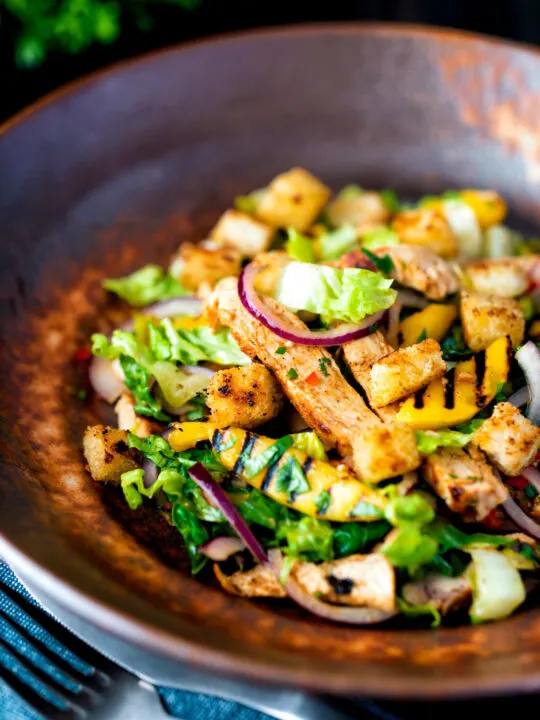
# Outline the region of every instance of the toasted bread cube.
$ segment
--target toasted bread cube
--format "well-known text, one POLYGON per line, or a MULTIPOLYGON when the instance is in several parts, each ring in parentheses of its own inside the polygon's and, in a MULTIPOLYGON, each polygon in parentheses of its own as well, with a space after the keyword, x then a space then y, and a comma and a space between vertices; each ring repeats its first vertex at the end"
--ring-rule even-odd
POLYGON ((376 483, 389 478, 404 474, 415 469, 420 465, 421 459, 419 455, 413 430, 406 425, 390 421, 385 423, 374 423, 365 427, 364 432, 352 440, 353 450, 353 465, 361 480, 370 483, 376 483))
POLYGON ((446 364, 442 357, 442 353, 439 343, 435 340, 429 338, 421 342, 395 351, 373 364, 370 372, 369 393, 370 401, 374 407, 383 407, 411 395, 445 373, 446 369, 446 364))
POLYGON ((467 265, 464 269, 465 275, 474 291, 478 293, 495 295, 501 297, 517 297, 525 294, 529 286, 529 280, 525 263, 516 262, 516 258, 501 258, 493 260, 482 260, 467 265))
POLYGON ((210 421, 221 427, 235 426, 245 428, 253 428, 263 424, 277 416, 283 406, 283 393, 280 385, 271 372, 262 364, 254 363, 244 367, 236 367, 218 371, 213 377, 207 389, 207 404, 211 411, 210 421))
POLYGON ((328 207, 328 218, 335 227, 345 224, 350 224, 364 232, 375 227, 384 227, 390 217, 390 211, 379 192, 365 192, 359 191, 358 194, 352 195, 338 196, 328 207))
POLYGON ((254 278, 254 286, 257 291, 266 295, 273 295, 282 273, 284 267, 290 263, 291 259, 285 250, 276 250, 274 251, 261 253, 253 260, 253 265, 259 269, 254 278))
POLYGON ((523 416, 519 410, 508 402, 497 403, 491 417, 485 420, 474 434, 473 441, 504 474, 511 476, 517 476, 527 467, 533 463, 540 450, 540 429, 523 416))
POLYGON ((483 295, 461 291, 461 317, 465 340, 468 346, 475 352, 486 349, 493 342, 502 336, 508 336, 514 348, 523 341, 525 329, 525 320, 522 308, 516 300, 490 295, 483 295))
POLYGON ((157 423, 153 422, 150 418, 140 416, 135 413, 135 402, 131 393, 125 392, 119 398, 114 407, 115 412, 117 416, 118 428, 122 430, 127 430, 140 437, 147 437, 156 432, 161 432, 156 427, 157 423))
POLYGON ((275 233, 274 228, 245 213, 230 209, 223 214, 217 224, 210 233, 210 238, 219 245, 234 247, 244 257, 251 258, 269 248, 275 233))
POLYGON ((507 499, 507 490, 492 468, 487 462, 485 456, 474 446, 468 450, 445 448, 425 457, 424 477, 434 490, 445 502, 452 511, 462 514, 465 520, 474 521, 481 521, 496 507, 507 499))
POLYGON ((400 212, 393 220, 392 227, 402 243, 427 247, 441 257, 447 259, 457 256, 458 252, 458 242, 455 234, 442 212, 435 209, 423 208, 425 209, 411 210, 400 212))
POLYGON ((271 182, 261 199, 256 211, 257 217, 274 227, 292 227, 304 232, 317 219, 330 197, 331 191, 316 178, 303 168, 294 168, 289 171, 279 175, 271 182))
POLYGON ((87 427, 83 437, 83 450, 91 476, 94 480, 102 482, 119 482, 123 473, 139 467, 136 451, 130 448, 127 443, 127 431, 101 425, 87 427))
POLYGON ((207 283, 212 286, 221 278, 239 275, 241 270, 241 254, 234 247, 227 247, 215 249, 209 249, 189 243, 183 243, 178 252, 180 263, 176 264, 179 269, 179 280, 186 289, 196 291, 201 285, 207 283))

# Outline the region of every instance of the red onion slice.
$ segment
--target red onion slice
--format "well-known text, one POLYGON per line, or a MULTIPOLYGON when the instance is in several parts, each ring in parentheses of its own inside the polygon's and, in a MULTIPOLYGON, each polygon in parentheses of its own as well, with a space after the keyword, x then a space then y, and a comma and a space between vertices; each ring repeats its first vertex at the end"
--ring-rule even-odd
POLYGON ((123 382, 114 371, 113 361, 100 357, 93 357, 89 367, 89 380, 94 391, 102 398, 110 404, 114 403, 124 390, 124 386, 123 382))
POLYGON ((246 548, 241 538, 224 536, 212 539, 199 548, 199 552, 206 556, 214 562, 219 562, 223 561, 246 548))
POLYGON ((530 536, 540 540, 540 525, 527 515, 511 497, 508 497, 502 506, 509 517, 523 532, 530 536))
POLYGON ((333 346, 342 344, 368 335, 372 332, 371 327, 381 320, 388 311, 383 310, 365 318, 361 324, 343 324, 333 329, 324 331, 311 331, 307 329, 303 330, 286 323, 273 312, 255 290, 253 282, 255 275, 259 269, 250 264, 243 269, 238 281, 238 290, 241 303, 248 312, 270 330, 280 337, 298 344, 314 346, 333 346))
MULTIPOLYGON (((302 607, 317 616, 335 622, 358 625, 370 625, 382 622, 394 616, 397 612, 386 612, 375 608, 336 606, 326 603, 305 592, 294 580, 289 577, 285 585, 285 589, 289 597, 302 607)), ((282 561, 281 552, 275 549, 269 552, 270 566, 278 578, 280 576, 282 561)))
POLYGON ((157 465, 151 460, 149 458, 145 458, 142 465, 143 471, 143 483, 145 488, 150 488, 156 481, 159 473, 159 469, 157 465))
POLYGON ((524 470, 523 469, 522 475, 528 480, 530 484, 534 486, 538 493, 540 493, 540 471, 536 467, 530 466, 524 470))
POLYGON ((188 471, 190 476, 208 498, 212 500, 221 511, 234 530, 259 563, 264 564, 268 562, 267 556, 260 544, 245 521, 224 491, 211 475, 201 463, 197 461, 188 471))
POLYGON ((522 407, 530 402, 530 396, 528 387, 523 387, 518 390, 510 396, 506 401, 518 408, 522 407))
POLYGON ((525 375, 530 395, 530 403, 527 412, 528 419, 536 425, 540 425, 540 351, 533 341, 529 341, 517 351, 515 357, 525 375))

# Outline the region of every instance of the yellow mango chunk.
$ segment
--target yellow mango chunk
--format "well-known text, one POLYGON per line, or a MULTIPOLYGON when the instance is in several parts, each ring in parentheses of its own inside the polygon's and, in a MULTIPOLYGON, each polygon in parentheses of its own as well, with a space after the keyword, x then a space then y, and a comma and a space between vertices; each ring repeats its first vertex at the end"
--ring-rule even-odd
POLYGON ((219 429, 219 426, 213 423, 203 422, 187 422, 175 424, 174 428, 168 437, 168 441, 174 451, 181 452, 192 448, 199 442, 210 440, 215 430, 219 429))
POLYGON ((199 327, 207 326, 208 323, 203 316, 194 317, 188 316, 180 317, 173 321, 173 326, 176 328, 188 330, 199 327))
POLYGON ((505 202, 501 196, 494 191, 486 190, 464 189, 459 194, 463 201, 468 204, 475 213, 480 226, 483 230, 503 222, 506 216, 507 210, 505 202))
POLYGON ((457 316, 457 308, 453 305, 431 304, 422 310, 411 315, 401 322, 399 330, 402 339, 401 346, 406 347, 416 344, 425 332, 425 338, 430 338, 440 341, 445 337, 457 316))
POLYGON ((471 419, 494 398, 500 384, 507 381, 510 366, 511 344, 508 338, 502 337, 493 342, 486 350, 478 353, 469 360, 460 363, 443 378, 435 380, 424 389, 407 399, 396 415, 396 421, 406 423, 415 429, 437 429, 454 426, 471 419))

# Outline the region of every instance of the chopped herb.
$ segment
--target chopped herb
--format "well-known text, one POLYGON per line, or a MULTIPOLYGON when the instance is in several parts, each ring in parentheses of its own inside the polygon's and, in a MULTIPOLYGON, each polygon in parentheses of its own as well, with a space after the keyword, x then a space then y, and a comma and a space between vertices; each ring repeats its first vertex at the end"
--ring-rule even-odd
POLYGON ((393 270, 394 266, 392 259, 389 255, 385 255, 381 257, 376 255, 367 248, 363 248, 363 252, 374 264, 381 273, 385 274, 389 274, 393 270))
POLYGON ((292 502, 295 495, 307 492, 311 489, 304 472, 296 457, 292 456, 287 459, 285 464, 278 470, 276 477, 276 488, 279 492, 283 492, 288 494, 289 501, 292 502))
POLYGON ((455 325, 452 329, 451 333, 444 339, 441 345, 444 360, 449 361, 459 361, 468 359, 472 356, 472 352, 465 342, 462 327, 459 325, 455 325))
POLYGON ((77 398, 82 401, 86 400, 88 396, 88 390, 83 388, 84 389, 79 389, 77 392, 77 398))
POLYGON ((287 348, 285 346, 281 346, 276 349, 275 353, 279 355, 283 355, 287 352, 287 348))
POLYGON ((321 357, 319 361, 319 368, 322 373, 325 377, 328 377, 329 375, 328 371, 326 366, 332 362, 330 358, 321 357))
POLYGON ((254 457, 247 459, 244 465, 243 474, 248 478, 253 478, 261 472, 268 466, 276 462, 292 445, 292 438, 288 435, 281 438, 263 451, 258 454, 254 457))
POLYGON ((298 376, 296 369, 290 367, 287 373, 287 377, 292 380, 292 379, 296 379, 298 376))
POLYGON ((384 513, 381 509, 370 503, 365 501, 361 500, 349 511, 349 517, 367 517, 380 518, 384 517, 384 513))
POLYGON ((366 523, 343 523, 338 526, 334 532, 334 550, 337 557, 344 557, 369 548, 369 545, 375 542, 385 536, 391 528, 390 524, 384 520, 375 520, 377 521, 366 523))
POLYGON ((226 451, 232 448, 237 442, 237 438, 231 438, 228 443, 224 444, 225 445, 220 445, 219 449, 219 453, 225 452, 226 451))
POLYGON ((508 397, 512 394, 513 390, 511 383, 500 382, 497 386, 496 393, 494 399, 494 403, 498 403, 506 401, 508 397))
POLYGON ((425 328, 424 328, 419 335, 416 341, 418 343, 420 343, 427 339, 427 332, 425 328))
POLYGON ((533 500, 537 497, 538 493, 536 489, 533 485, 528 485, 524 490, 524 492, 527 498, 533 500))
POLYGON ((325 514, 332 500, 332 498, 330 494, 327 490, 323 490, 317 497, 315 500, 315 506, 318 514, 323 515, 325 514))
POLYGON ((483 424, 484 420, 483 418, 474 418, 470 420, 460 424, 455 427, 455 430, 459 432, 464 433, 470 434, 474 432, 483 424))

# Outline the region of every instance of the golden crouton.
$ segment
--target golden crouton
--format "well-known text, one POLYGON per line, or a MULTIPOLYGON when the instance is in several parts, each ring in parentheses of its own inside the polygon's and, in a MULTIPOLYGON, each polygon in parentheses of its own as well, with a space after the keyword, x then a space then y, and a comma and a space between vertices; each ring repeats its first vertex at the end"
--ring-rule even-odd
POLYGON ((474 446, 467 450, 451 448, 444 448, 426 457, 424 465, 424 477, 434 490, 445 502, 452 511, 462 514, 465 520, 480 521, 484 518, 496 507, 507 499, 507 490, 481 452, 474 446))
POLYGON ((529 286, 529 281, 526 264, 522 262, 520 258, 499 258, 495 259, 482 260, 469 264, 464 268, 465 276, 471 287, 475 292, 494 295, 501 297, 517 297, 525 294, 529 286))
POLYGON ((387 223, 390 217, 390 212, 386 203, 378 192, 365 192, 359 191, 358 194, 351 195, 339 196, 329 205, 328 212, 328 217, 331 223, 335 226, 339 226, 343 224, 350 224, 357 228, 362 228, 363 233, 370 226, 378 227, 383 226, 387 223))
POLYGON ((291 262, 290 256, 283 250, 278 250, 274 251, 261 253, 253 260, 253 265, 259 269, 254 279, 254 286, 257 291, 266 295, 273 295, 278 282, 281 276, 284 267, 291 262))
POLYGON ((277 228, 293 227, 300 231, 304 231, 317 219, 330 197, 331 191, 316 178, 303 168, 295 168, 277 176, 266 189, 258 206, 256 212, 258 218, 277 228))
POLYGON ((468 346, 475 352, 486 349, 489 345, 500 337, 508 336, 514 348, 523 341, 525 329, 525 320, 522 308, 517 301, 513 299, 461 291, 461 317, 465 340, 468 346))
POLYGON ((401 212, 393 219, 392 228, 397 234, 401 242, 406 244, 427 247, 441 257, 448 259, 455 257, 458 253, 458 242, 455 234, 442 212, 435 209, 424 208, 416 210, 409 210, 401 212))
POLYGON ((517 476, 527 467, 532 464, 540 450, 540 429, 523 416, 519 410, 509 403, 503 402, 496 405, 492 415, 476 431, 473 437, 473 441, 490 459, 501 471, 510 476, 517 476))
POLYGON ((186 289, 196 291, 202 283, 207 283, 214 285, 219 279, 230 276, 239 276, 241 268, 241 255, 234 247, 228 247, 213 249, 209 249, 189 243, 183 243, 178 252, 178 257, 180 261, 177 265, 179 269, 179 280, 186 289))
POLYGON ((382 480, 404 474, 417 468, 421 461, 418 451, 413 430, 406 425, 390 421, 389 422, 366 425, 352 441, 353 451, 353 465, 361 480, 370 483, 376 483, 382 480))
POLYGON ((217 224, 210 233, 210 238, 220 245, 234 247, 242 256, 251 258, 269 248, 275 233, 274 228, 245 213, 230 209, 223 214, 217 224))
POLYGON ((130 448, 127 443, 127 431, 99 425, 87 427, 83 437, 83 450, 91 476, 94 480, 104 482, 119 482, 123 473, 139 467, 136 451, 130 448))
POLYGON ((254 363, 247 366, 220 370, 213 377, 207 389, 207 404, 211 412, 209 421, 222 427, 233 426, 245 428, 253 428, 265 423, 277 416, 283 406, 283 394, 280 385, 271 372, 263 364, 254 363))
POLYGON ((433 380, 443 375, 446 370, 446 364, 442 357, 440 345, 436 340, 429 338, 419 343, 395 351, 373 364, 370 371, 369 392, 370 401, 374 407, 382 407, 407 397, 428 384, 433 380))

